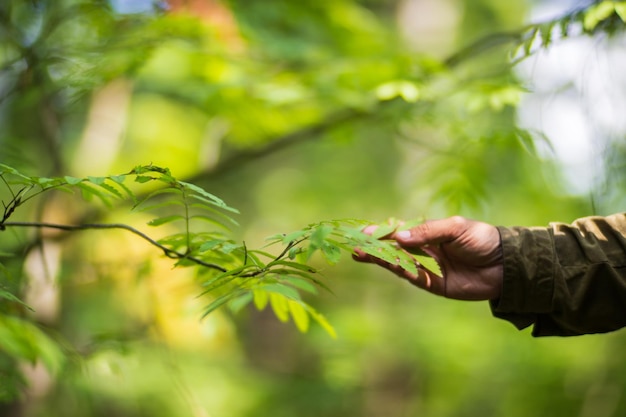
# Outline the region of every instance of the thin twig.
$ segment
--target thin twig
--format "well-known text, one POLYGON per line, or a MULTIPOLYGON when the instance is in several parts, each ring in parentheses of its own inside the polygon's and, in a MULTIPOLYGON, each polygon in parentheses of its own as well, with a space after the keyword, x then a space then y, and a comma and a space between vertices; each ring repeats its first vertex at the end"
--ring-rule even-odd
POLYGON ((69 225, 41 222, 5 222, 0 225, 7 227, 21 227, 44 228, 48 228, 67 231, 72 231, 98 229, 120 229, 128 231, 138 236, 162 250, 167 257, 174 259, 185 259, 202 266, 209 268, 218 270, 225 273, 228 270, 216 264, 208 263, 195 257, 175 251, 161 244, 142 232, 128 225, 115 223, 111 224, 92 223, 76 225, 69 225))

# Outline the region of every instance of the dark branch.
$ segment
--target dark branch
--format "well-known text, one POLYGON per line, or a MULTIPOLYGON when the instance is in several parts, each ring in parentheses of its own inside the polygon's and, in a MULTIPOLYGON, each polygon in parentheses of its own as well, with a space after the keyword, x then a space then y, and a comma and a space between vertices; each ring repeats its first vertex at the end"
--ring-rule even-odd
POLYGON ((167 257, 174 259, 184 259, 205 267, 218 270, 225 273, 228 270, 221 266, 207 262, 189 255, 175 251, 159 243, 144 233, 126 224, 107 224, 93 223, 77 225, 68 225, 40 222, 4 222, 1 226, 8 227, 20 227, 43 228, 48 228, 67 231, 73 231, 99 229, 120 229, 128 231, 138 236, 162 250, 167 257))

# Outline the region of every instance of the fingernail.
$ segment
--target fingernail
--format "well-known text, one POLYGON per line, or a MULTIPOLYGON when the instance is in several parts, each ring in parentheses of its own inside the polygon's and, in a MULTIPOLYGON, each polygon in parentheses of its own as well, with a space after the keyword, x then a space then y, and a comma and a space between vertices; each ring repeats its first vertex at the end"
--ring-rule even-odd
POLYGON ((378 227, 379 226, 374 225, 370 225, 366 227, 363 230, 364 233, 367 234, 371 235, 378 227))
POLYGON ((403 230, 405 231, 400 231, 396 233, 396 237, 403 240, 409 239, 411 236, 411 232, 407 230, 403 230))

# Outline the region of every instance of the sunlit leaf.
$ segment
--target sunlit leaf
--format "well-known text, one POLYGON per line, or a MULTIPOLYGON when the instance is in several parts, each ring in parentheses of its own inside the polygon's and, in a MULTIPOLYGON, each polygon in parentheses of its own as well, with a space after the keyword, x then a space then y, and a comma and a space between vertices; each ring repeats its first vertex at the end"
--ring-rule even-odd
POLYGON ((413 255, 418 262, 423 266, 429 270, 440 276, 441 276, 441 270, 439 265, 433 257, 418 255, 413 255))
POLYGON ((262 289, 254 289, 253 292, 253 299, 255 306, 258 310, 263 310, 267 305, 269 301, 269 296, 268 292, 262 289))
POLYGON ((287 302, 290 314, 296 326, 301 333, 306 333, 309 327, 309 316, 306 310, 299 301, 289 300, 287 302))
POLYGON ((148 222, 147 224, 151 226, 158 226, 175 221, 180 220, 184 220, 185 218, 184 216, 180 215, 169 215, 171 216, 166 216, 154 219, 148 222))
POLYGON ((592 31, 602 21, 606 19, 613 14, 616 10, 614 2, 608 0, 597 4, 593 6, 586 10, 584 16, 583 25, 584 29, 588 31, 592 31))
POLYGON ((272 291, 269 295, 270 304, 275 315, 280 321, 285 322, 289 321, 289 313, 288 302, 287 304, 288 299, 284 295, 273 292, 272 291))
POLYGON ((386 262, 393 265, 398 265, 407 271, 414 275, 417 275, 417 268, 415 264, 415 259, 410 255, 403 251, 388 244, 386 245, 383 244, 375 246, 362 246, 358 248, 368 254, 385 261, 386 262))
POLYGON ((418 101, 419 97, 419 89, 415 84, 409 81, 401 80, 384 83, 378 86, 375 92, 376 96, 379 100, 390 100, 400 96, 406 101, 412 103, 418 101))
POLYGON ((615 11, 622 21, 626 23, 626 2, 621 1, 623 2, 616 2, 614 5, 615 11))
POLYGON ((337 338, 337 334, 335 330, 325 317, 310 306, 306 305, 305 307, 311 317, 333 338, 337 338))
POLYGON ((394 224, 384 223, 382 224, 377 226, 374 230, 371 235, 372 238, 379 239, 384 237, 392 233, 397 229, 398 225, 399 224, 394 224))

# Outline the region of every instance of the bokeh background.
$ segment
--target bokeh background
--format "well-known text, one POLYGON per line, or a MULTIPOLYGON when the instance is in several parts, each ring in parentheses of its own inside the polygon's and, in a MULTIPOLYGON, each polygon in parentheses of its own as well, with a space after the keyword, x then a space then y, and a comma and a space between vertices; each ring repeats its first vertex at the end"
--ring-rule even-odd
MULTIPOLYGON (((173 0, 158 2, 139 0, 3 0, 0 5, 0 162, 35 176, 96 176, 122 173, 141 163, 169 167, 177 177, 204 187, 241 211, 234 239, 260 249, 268 236, 327 219, 354 218, 372 220, 430 218, 458 214, 501 225, 543 226, 553 221, 569 222, 582 216, 623 211, 626 203, 626 71, 625 36, 612 26, 588 35, 574 25, 551 39, 517 48, 526 25, 558 18, 592 2, 509 0, 173 0)), ((331 291, 307 298, 333 325, 339 336, 334 340, 317 325, 304 335, 291 323, 280 323, 271 312, 246 309, 234 314, 223 308, 200 321, 203 305, 192 269, 177 269, 148 244, 125 232, 95 231, 64 234, 23 230, 2 232, 3 263, 15 279, 1 285, 15 287, 34 310, 23 315, 48 337, 30 339, 34 361, 16 361, 10 346, 0 344, 2 417, 118 417, 412 416, 445 417, 495 416, 606 417, 626 414, 625 333, 565 338, 537 338, 491 316, 487 303, 462 303, 427 295, 373 266, 354 263, 347 256, 336 266, 318 264, 331 291)), ((145 218, 127 208, 109 209, 59 193, 40 197, 14 216, 70 224, 86 219, 129 224, 149 232, 145 218)), ((9 334, 8 307, 3 305, 0 338, 9 334)))

